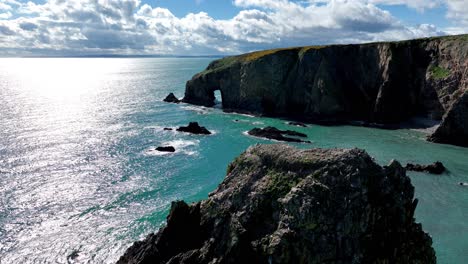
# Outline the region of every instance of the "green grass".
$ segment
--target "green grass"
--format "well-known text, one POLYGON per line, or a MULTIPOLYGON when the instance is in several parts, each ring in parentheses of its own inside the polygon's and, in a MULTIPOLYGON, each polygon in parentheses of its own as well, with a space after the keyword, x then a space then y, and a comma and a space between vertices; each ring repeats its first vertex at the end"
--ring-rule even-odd
POLYGON ((433 78, 438 80, 443 79, 444 79, 450 76, 450 72, 449 70, 439 66, 434 66, 430 68, 430 71, 433 78))
POLYGON ((288 175, 281 172, 276 172, 272 170, 267 173, 270 182, 267 189, 267 193, 269 193, 273 197, 278 198, 283 196, 287 194, 292 188, 298 184, 298 180, 294 179, 292 175, 288 175))
MULTIPOLYGON (((248 63, 282 51, 286 51, 297 50, 299 58, 305 55, 308 51, 313 49, 316 50, 324 48, 331 46, 329 45, 324 45, 322 46, 314 46, 294 47, 274 49, 258 51, 235 56, 231 56, 220 59, 213 62, 208 69, 207 69, 199 74, 203 75, 214 72, 218 72, 226 69, 238 63, 248 63)), ((411 43, 420 43, 428 41, 437 40, 464 41, 468 40, 468 33, 463 35, 443 36, 411 40, 407 40, 396 42, 380 42, 360 44, 358 45, 372 45, 380 43, 394 43, 396 46, 407 45, 411 43)), ((443 79, 449 76, 451 74, 448 70, 438 66, 436 66, 431 69, 432 76, 436 79, 443 79)), ((330 45, 332 46, 340 46, 342 45, 330 45)))

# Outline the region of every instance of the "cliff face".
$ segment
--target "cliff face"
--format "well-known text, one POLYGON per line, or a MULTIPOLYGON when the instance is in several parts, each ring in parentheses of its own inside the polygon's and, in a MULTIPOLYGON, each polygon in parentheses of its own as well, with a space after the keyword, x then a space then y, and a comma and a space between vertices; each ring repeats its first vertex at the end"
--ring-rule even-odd
POLYGON ((468 146, 468 91, 465 91, 464 93, 451 107, 444 118, 443 121, 434 134, 429 137, 429 140, 435 142, 452 144, 462 146, 468 146))
POLYGON ((454 36, 398 42, 349 45, 307 47, 262 51, 223 59, 212 62, 206 70, 196 75, 187 83, 184 102, 207 106, 213 106, 214 90, 220 90, 224 109, 273 116, 285 116, 313 121, 322 120, 361 120, 380 123, 397 123, 419 115, 429 116, 435 119, 441 119, 458 99, 464 90, 468 89, 468 35, 454 36))
POLYGON ((157 234, 151 234, 143 241, 134 243, 120 259, 119 263, 329 263, 436 263, 435 255, 430 237, 422 231, 421 225, 415 223, 414 216, 417 200, 413 200, 414 189, 400 164, 394 161, 387 167, 380 167, 362 150, 326 150, 320 149, 300 150, 284 145, 259 145, 250 148, 230 165, 225 179, 207 200, 191 205, 181 202, 174 202, 166 224, 157 234))

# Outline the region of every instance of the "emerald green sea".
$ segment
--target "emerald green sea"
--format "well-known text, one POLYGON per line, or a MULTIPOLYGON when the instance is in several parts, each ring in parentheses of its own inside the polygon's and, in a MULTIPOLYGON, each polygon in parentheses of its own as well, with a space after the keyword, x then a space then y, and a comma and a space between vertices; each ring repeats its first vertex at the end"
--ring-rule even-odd
POLYGON ((459 186, 458 182, 468 182, 468 149, 426 142, 424 132, 409 129, 387 130, 347 126, 328 127, 313 125, 306 128, 288 126, 283 120, 224 113, 218 108, 205 108, 182 104, 163 104, 162 100, 170 91, 182 98, 186 81, 207 66, 212 59, 204 58, 41 58, 37 59, 0 59, 0 263, 113 263, 136 240, 143 238, 163 225, 171 203, 175 200, 198 201, 205 198, 223 179, 229 162, 251 145, 276 143, 247 136, 244 132, 255 127, 273 126, 306 133, 313 144, 295 144, 301 148, 363 148, 382 166, 394 158, 401 162, 430 163, 441 160, 449 170, 441 176, 409 172, 419 203, 416 213, 417 220, 432 237, 439 263, 456 264, 468 263, 468 187, 459 186), (215 133, 209 136, 197 136, 162 130, 163 128, 184 125, 195 120, 215 133), (172 154, 160 154, 153 149, 161 145, 172 145, 178 150, 172 154))

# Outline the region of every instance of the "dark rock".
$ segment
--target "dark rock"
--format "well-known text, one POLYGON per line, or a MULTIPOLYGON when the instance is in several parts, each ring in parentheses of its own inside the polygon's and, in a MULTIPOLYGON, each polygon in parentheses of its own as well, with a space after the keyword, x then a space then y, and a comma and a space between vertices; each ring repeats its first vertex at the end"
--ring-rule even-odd
POLYGON ((157 147, 156 150, 162 152, 174 152, 176 151, 174 147, 172 146, 165 146, 161 147, 157 147))
POLYGON ((171 93, 162 101, 166 102, 173 103, 178 103, 181 101, 172 93, 171 93))
POLYGON ((67 260, 72 260, 72 261, 79 257, 79 255, 80 251, 78 250, 74 250, 67 256, 67 260))
POLYGON ((301 127, 307 127, 307 125, 303 123, 299 122, 288 122, 289 125, 301 127))
POLYGON ((287 137, 284 135, 307 138, 307 135, 299 132, 288 130, 280 130, 276 128, 272 127, 267 127, 265 128, 255 128, 249 131, 248 130, 248 134, 253 136, 270 139, 287 142, 297 142, 310 143, 310 141, 306 141, 299 139, 295 138, 287 137))
POLYGON ((198 122, 190 122, 188 126, 186 127, 179 127, 177 130, 177 131, 189 133, 196 134, 203 134, 207 135, 212 133, 204 127, 199 126, 198 122))
POLYGON ((464 66, 468 60, 468 35, 460 35, 407 41, 349 45, 338 45, 291 48, 262 51, 224 58, 212 62, 205 71, 195 75, 187 84, 183 101, 195 105, 213 106, 215 98, 214 91, 219 89, 223 97, 223 109, 227 111, 311 121, 311 123, 323 123, 329 125, 340 125, 348 121, 361 120, 368 126, 388 129, 399 128, 399 124, 416 116, 429 116, 440 120, 445 113, 452 112, 445 117, 439 132, 432 139, 436 142, 444 142, 466 146, 468 130, 465 107, 452 107, 460 98, 460 94, 467 89, 468 79, 464 66))
POLYGON ((433 174, 442 174, 446 169, 442 163, 438 161, 434 163, 429 165, 412 164, 410 163, 406 165, 406 169, 410 171, 425 172, 433 174))
POLYGON ((191 205, 181 202, 173 203, 166 225, 158 233, 149 235, 144 241, 134 243, 120 259, 118 263, 210 263, 214 264, 235 263, 400 263, 437 263, 431 239, 414 220, 414 212, 418 201, 414 199, 414 189, 402 166, 396 161, 383 168, 376 164, 368 154, 361 150, 318 149, 300 150, 285 145, 257 145, 249 149, 228 166, 228 175, 208 199, 191 205))
POLYGON ((162 130, 167 131, 172 131, 174 129, 172 128, 165 128, 162 130))
POLYGON ((429 136, 429 141, 440 143, 451 144, 466 147, 468 147, 468 92, 465 92, 452 106, 448 111, 442 122, 433 135, 429 136))

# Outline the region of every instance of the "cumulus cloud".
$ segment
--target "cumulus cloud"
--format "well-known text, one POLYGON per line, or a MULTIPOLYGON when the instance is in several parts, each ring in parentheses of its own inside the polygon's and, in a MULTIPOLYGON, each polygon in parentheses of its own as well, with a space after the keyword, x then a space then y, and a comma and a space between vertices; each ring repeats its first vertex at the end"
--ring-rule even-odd
POLYGON ((233 0, 233 4, 241 9, 237 15, 229 19, 215 19, 205 12, 191 13, 183 17, 177 17, 168 9, 142 4, 140 0, 48 0, 43 3, 21 2, 14 0, 0 0, 0 51, 37 54, 161 54, 229 54, 274 47, 316 44, 343 43, 354 43, 383 40, 396 40, 445 34, 441 30, 429 24, 406 26, 389 12, 384 10, 380 5, 394 5, 403 4, 419 10, 423 10, 445 5, 447 9, 447 17, 457 22, 460 27, 453 27, 450 32, 463 32, 462 26, 467 25, 467 14, 464 10, 468 0, 344 0, 312 0, 306 1, 274 0, 233 0))

